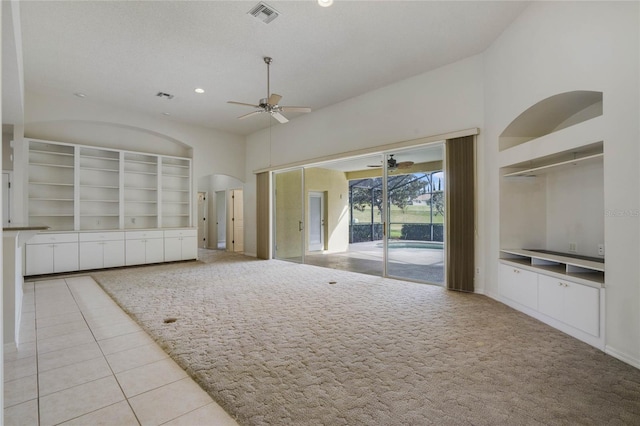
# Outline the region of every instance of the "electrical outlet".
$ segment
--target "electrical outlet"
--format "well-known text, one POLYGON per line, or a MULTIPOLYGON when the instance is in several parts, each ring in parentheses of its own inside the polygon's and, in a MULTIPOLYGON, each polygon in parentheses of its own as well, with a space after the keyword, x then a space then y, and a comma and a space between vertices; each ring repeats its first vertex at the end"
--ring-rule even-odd
POLYGON ((578 252, 577 251, 577 243, 573 242, 570 242, 568 251, 574 253, 578 252))
POLYGON ((478 266, 476 269, 476 274, 480 274, 480 269, 478 266))
POLYGON ((602 244, 598 244, 598 255, 603 256, 604 256, 605 252, 604 248, 604 244, 600 243, 602 244))

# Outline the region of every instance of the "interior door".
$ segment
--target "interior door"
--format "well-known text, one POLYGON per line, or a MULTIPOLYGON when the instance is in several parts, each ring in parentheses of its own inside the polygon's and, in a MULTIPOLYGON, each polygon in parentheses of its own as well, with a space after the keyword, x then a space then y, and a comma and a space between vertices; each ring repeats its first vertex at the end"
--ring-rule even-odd
POLYGON ((232 208, 232 228, 233 236, 232 240, 234 252, 243 252, 244 250, 243 246, 244 238, 243 211, 243 190, 231 190, 233 203, 232 208))
POLYGON ((197 248, 207 248, 208 221, 207 212, 207 192, 198 192, 198 241, 197 248))
POLYGON ((215 199, 216 201, 215 207, 216 215, 217 241, 216 248, 223 250, 227 248, 226 243, 226 219, 226 204, 226 191, 217 191, 215 199))
POLYGON ((303 217, 304 197, 303 193, 304 183, 303 168, 287 171, 274 173, 274 218, 275 238, 274 257, 278 259, 301 263, 304 261, 304 222, 303 217))
POLYGON ((309 209, 309 218, 308 222, 309 234, 309 251, 319 251, 324 250, 324 228, 325 224, 324 213, 324 193, 320 192, 310 192, 308 201, 309 209))

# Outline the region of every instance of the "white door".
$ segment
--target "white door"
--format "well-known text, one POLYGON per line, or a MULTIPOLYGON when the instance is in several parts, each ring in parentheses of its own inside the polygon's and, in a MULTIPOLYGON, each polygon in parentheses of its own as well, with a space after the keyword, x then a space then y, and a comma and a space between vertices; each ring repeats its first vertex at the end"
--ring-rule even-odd
POLYGON ((216 249, 226 249, 226 191, 217 191, 215 200, 216 202, 215 208, 216 212, 217 240, 216 249))
POLYGON ((243 252, 244 229, 243 222, 243 190, 233 190, 232 193, 233 206, 232 210, 233 214, 232 220, 233 228, 233 252, 243 252))
POLYGON ((2 202, 3 208, 2 212, 3 226, 5 227, 9 226, 10 220, 10 177, 9 173, 3 172, 2 177, 3 175, 2 184, 2 202))
POLYGON ((309 251, 320 251, 324 249, 324 201, 323 203, 324 194, 320 192, 309 192, 309 218, 308 222, 309 236, 309 251))

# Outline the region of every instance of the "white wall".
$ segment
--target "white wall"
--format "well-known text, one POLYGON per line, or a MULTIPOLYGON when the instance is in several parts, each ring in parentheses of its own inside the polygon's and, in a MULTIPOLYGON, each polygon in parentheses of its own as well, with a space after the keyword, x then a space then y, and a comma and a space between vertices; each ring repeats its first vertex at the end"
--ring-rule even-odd
POLYGON ((604 197, 603 164, 594 164, 586 166, 562 170, 554 173, 549 173, 546 177, 546 249, 554 251, 567 252, 569 248, 569 243, 576 243, 576 254, 598 257, 598 244, 604 243, 604 197))
MULTIPOLYGON (((430 72, 407 79, 295 119, 284 125, 273 124, 272 128, 250 135, 247 139, 247 148, 245 190, 245 202, 247 206, 255 206, 255 170, 388 144, 482 126, 483 120, 483 88, 482 79, 483 65, 481 56, 475 56, 430 72)), ((256 253, 255 209, 245 209, 245 253, 256 253)), ((482 144, 482 135, 478 141, 482 144)))
MULTIPOLYGON (((640 367, 640 278, 638 265, 640 242, 638 216, 640 186, 638 170, 639 150, 638 106, 639 46, 639 15, 638 2, 533 2, 485 53, 485 100, 484 147, 480 154, 486 171, 481 186, 485 188, 498 188, 499 180, 497 159, 499 135, 512 120, 533 104, 552 95, 573 90, 595 90, 603 92, 605 137, 604 146, 604 210, 628 212, 620 216, 604 217, 606 256, 606 343, 608 352, 640 367)), ((499 223, 500 217, 498 195, 484 196, 484 207, 481 211, 481 234, 487 237, 484 246, 486 260, 484 264, 487 293, 496 297, 498 278, 499 223)))

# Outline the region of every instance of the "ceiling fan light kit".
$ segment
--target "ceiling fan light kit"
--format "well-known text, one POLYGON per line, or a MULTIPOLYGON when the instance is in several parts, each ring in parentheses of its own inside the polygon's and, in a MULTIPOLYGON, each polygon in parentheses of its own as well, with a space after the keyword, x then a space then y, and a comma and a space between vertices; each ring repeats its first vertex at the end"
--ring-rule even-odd
POLYGON ((279 122, 283 124, 289 121, 285 116, 280 113, 285 112, 295 112, 306 113, 311 112, 311 107, 289 106, 280 106, 279 103, 283 96, 270 92, 270 66, 273 61, 271 57, 264 57, 263 59, 267 66, 267 97, 260 99, 257 105, 247 103, 232 101, 228 101, 228 103, 237 105, 254 107, 255 110, 247 114, 238 117, 238 119, 244 119, 260 113, 268 113, 279 122))

